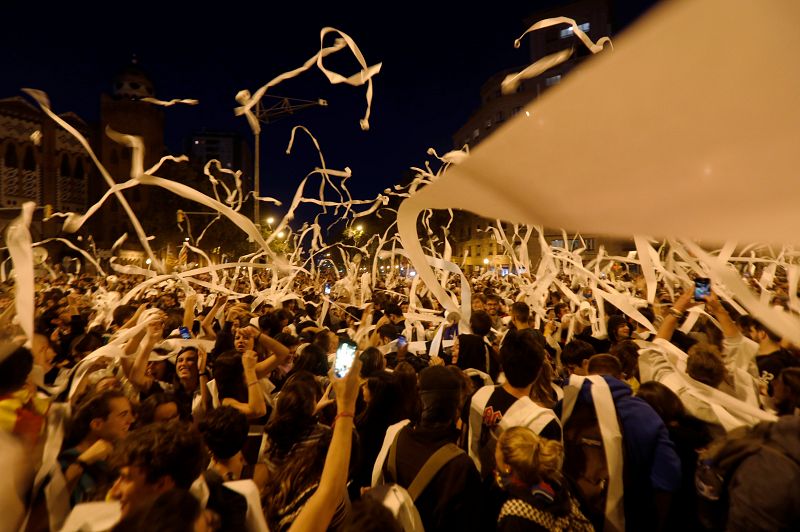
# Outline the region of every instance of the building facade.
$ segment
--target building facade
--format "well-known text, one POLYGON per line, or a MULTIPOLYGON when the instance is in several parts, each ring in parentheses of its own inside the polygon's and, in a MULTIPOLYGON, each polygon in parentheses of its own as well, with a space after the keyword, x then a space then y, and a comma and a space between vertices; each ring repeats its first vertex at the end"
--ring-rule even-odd
MULTIPOLYGON (((0 100, 0 209, 0 238, 4 238, 5 228, 10 220, 17 216, 20 208, 25 202, 32 201, 39 207, 35 213, 31 227, 32 239, 36 241, 58 234, 62 219, 46 222, 42 221, 45 205, 54 212, 85 212, 88 201, 88 185, 93 166, 88 155, 77 140, 48 117, 39 108, 22 97, 11 97, 0 100)), ((73 113, 63 113, 61 117, 85 136, 90 135, 90 129, 82 119, 73 113)))

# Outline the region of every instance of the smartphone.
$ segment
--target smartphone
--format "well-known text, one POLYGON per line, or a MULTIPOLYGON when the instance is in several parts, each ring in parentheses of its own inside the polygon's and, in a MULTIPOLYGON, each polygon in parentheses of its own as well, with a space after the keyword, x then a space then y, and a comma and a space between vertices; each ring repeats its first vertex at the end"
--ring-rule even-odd
POLYGON ((324 286, 324 293, 325 295, 329 295, 331 292, 331 288, 329 283, 326 283, 324 286))
POLYGON ((356 349, 356 345, 348 342, 343 342, 337 350, 334 363, 334 374, 339 378, 343 378, 349 371, 355 359, 356 349))
POLYGON ((188 328, 184 326, 180 326, 179 329, 180 334, 181 338, 188 340, 191 339, 191 334, 188 328))
POLYGON ((695 282, 694 301, 704 301, 711 293, 711 282, 709 278, 695 278, 695 282))
POLYGON ((399 335, 397 339, 397 344, 398 348, 406 346, 408 342, 407 341, 406 337, 403 335, 399 335))

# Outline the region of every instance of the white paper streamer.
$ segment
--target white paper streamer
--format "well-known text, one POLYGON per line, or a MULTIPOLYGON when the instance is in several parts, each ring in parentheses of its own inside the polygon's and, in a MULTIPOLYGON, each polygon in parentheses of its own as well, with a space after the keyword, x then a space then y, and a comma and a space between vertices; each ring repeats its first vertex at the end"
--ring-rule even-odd
POLYGON ((36 203, 26 201, 22 206, 20 215, 11 222, 6 231, 6 240, 15 271, 15 299, 16 313, 21 327, 27 339, 26 347, 31 348, 34 331, 34 266, 31 235, 29 229, 36 203))

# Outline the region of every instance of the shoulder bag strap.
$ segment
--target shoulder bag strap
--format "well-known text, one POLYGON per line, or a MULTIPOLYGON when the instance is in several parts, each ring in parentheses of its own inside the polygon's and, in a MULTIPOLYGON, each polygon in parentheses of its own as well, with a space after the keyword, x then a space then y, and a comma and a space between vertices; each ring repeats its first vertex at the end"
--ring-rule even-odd
POLYGON ((426 461, 409 486, 408 491, 412 499, 415 501, 440 470, 449 462, 463 453, 455 444, 449 443, 440 448, 426 461))

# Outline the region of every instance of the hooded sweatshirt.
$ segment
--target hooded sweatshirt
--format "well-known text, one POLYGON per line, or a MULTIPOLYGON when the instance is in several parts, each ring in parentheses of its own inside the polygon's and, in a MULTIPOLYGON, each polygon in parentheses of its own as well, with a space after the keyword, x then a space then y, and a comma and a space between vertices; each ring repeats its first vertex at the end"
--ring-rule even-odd
POLYGON ((782 416, 773 424, 768 433, 769 445, 742 461, 734 473, 729 484, 729 509, 727 531, 767 531, 796 530, 800 529, 800 416, 782 416))

